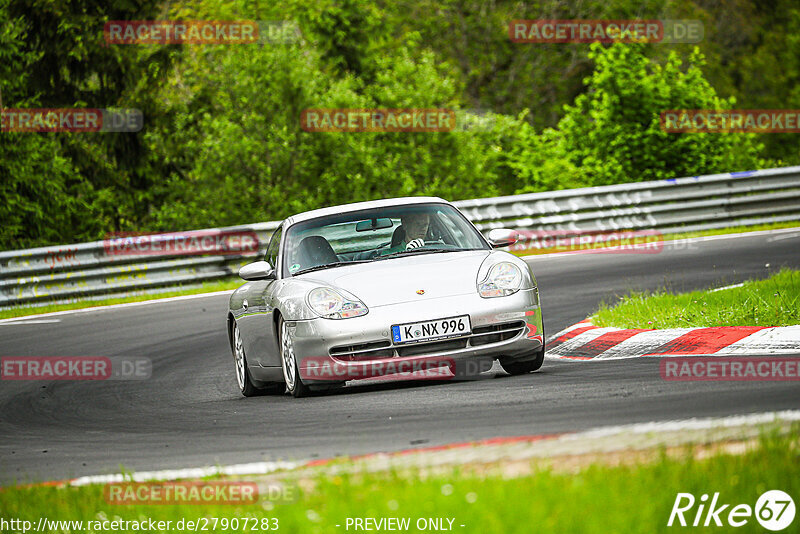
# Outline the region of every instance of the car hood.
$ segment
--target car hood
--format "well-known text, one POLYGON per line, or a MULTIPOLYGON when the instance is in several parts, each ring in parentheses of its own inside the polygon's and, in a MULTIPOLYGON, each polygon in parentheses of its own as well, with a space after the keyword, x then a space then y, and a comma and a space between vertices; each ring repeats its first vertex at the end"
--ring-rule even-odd
POLYGON ((491 251, 487 250, 478 250, 402 257, 380 260, 368 263, 339 267, 302 275, 305 280, 344 289, 357 297, 369 307, 374 307, 411 301, 419 301, 447 296, 475 293, 478 270, 491 251), (417 292, 424 291, 424 295, 417 292))

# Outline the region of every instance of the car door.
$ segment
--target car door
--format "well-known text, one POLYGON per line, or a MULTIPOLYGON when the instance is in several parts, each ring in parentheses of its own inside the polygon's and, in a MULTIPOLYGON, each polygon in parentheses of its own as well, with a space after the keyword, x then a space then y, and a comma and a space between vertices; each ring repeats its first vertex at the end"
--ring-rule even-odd
MULTIPOLYGON (((271 296, 279 282, 275 279, 250 282, 241 293, 241 306, 236 320, 242 335, 245 352, 251 364, 257 364, 263 367, 271 367, 280 366, 280 362, 274 330, 274 324, 273 320, 274 308, 271 304, 273 300, 271 296)), ((283 230, 282 224, 272 235, 264 258, 276 271, 277 277, 277 262, 283 230)))

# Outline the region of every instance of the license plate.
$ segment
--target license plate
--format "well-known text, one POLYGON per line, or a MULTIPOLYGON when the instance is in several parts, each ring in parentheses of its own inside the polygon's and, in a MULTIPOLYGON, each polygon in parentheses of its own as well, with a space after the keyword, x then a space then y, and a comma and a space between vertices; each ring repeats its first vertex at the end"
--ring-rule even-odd
POLYGON ((426 341, 454 337, 471 333, 471 326, 468 314, 463 316, 397 325, 392 326, 392 336, 394 344, 426 341))

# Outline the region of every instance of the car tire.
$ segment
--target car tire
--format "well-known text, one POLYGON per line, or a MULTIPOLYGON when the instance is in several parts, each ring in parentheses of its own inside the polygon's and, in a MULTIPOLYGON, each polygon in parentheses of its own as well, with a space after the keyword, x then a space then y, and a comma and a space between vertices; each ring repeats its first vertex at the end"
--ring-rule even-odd
POLYGON ((300 375, 291 334, 283 318, 279 318, 278 325, 279 341, 281 361, 286 389, 294 398, 308 397, 311 393, 310 388, 302 382, 300 375))
POLYGON ((235 321, 233 324, 233 339, 232 350, 234 358, 235 368, 237 381, 240 391, 244 397, 249 397, 263 395, 269 392, 270 388, 260 388, 255 386, 247 366, 247 360, 243 345, 241 334, 235 321))
POLYGON ((543 365, 545 350, 544 345, 536 354, 534 358, 529 360, 500 360, 501 365, 505 371, 511 375, 517 375, 526 374, 538 370, 543 365))

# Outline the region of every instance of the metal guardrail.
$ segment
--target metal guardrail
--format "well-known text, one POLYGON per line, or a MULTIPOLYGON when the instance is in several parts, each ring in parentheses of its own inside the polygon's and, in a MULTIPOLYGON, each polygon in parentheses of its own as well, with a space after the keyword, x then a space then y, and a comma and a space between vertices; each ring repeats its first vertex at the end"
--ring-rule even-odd
MULTIPOLYGON (((691 231, 786 221, 800 220, 800 167, 783 168, 566 190, 460 201, 454 203, 482 231, 487 232, 493 228, 507 227, 519 230, 581 233, 614 230, 657 230, 663 233, 691 231)), ((192 284, 234 276, 242 264, 252 260, 256 252, 224 256, 206 256, 190 257, 167 253, 138 256, 109 254, 107 240, 88 243, 0 252, 0 308, 19 305, 54 302, 77 298, 102 298, 135 292, 156 292, 186 284, 192 284)), ((235 232, 251 232, 257 236, 259 253, 263 252, 272 233, 280 225, 278 221, 197 231, 210 236, 226 235, 235 232)))
MULTIPOLYGON (((194 285, 237 275, 239 266, 252 260, 259 252, 228 255, 204 256, 188 256, 177 254, 119 255, 109 253, 109 240, 86 243, 0 252, 0 309, 22 304, 59 302, 73 298, 105 298, 135 293, 161 292, 182 285, 194 285)), ((262 251, 279 222, 267 222, 256 224, 194 231, 210 238, 238 233, 252 233, 257 237, 259 250, 262 251)))

